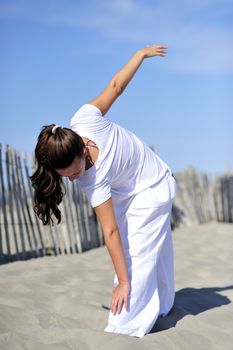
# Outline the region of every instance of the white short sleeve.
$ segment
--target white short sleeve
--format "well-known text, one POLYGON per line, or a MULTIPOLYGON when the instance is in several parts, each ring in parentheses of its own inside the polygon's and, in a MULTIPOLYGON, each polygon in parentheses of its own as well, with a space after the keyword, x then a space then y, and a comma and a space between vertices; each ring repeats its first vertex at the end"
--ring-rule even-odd
POLYGON ((75 113, 73 118, 75 119, 80 118, 87 116, 91 116, 90 115, 99 117, 98 116, 102 117, 102 114, 99 108, 91 104, 85 104, 80 108, 78 109, 76 113, 75 113))
POLYGON ((105 117, 102 116, 102 112, 96 106, 89 104, 84 104, 81 108, 77 110, 77 111, 72 118, 70 122, 71 129, 77 133, 81 136, 86 136, 90 138, 95 136, 99 137, 102 133, 107 131, 106 130, 110 124, 110 120, 105 117))
POLYGON ((80 185, 81 187, 85 193, 90 203, 93 208, 103 203, 109 199, 110 197, 111 199, 111 187, 107 180, 97 183, 93 183, 88 186, 81 186, 84 184, 80 183, 80 185))

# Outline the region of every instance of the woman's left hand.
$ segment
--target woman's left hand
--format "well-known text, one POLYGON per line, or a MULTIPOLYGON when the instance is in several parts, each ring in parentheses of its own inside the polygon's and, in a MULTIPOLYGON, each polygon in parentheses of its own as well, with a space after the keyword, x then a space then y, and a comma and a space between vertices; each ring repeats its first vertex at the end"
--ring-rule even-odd
POLYGON ((128 296, 131 290, 130 283, 128 282, 119 282, 119 283, 113 290, 112 295, 112 299, 110 308, 113 314, 115 315, 117 312, 119 315, 121 311, 124 304, 127 311, 128 307, 128 296))
POLYGON ((143 53, 143 57, 146 58, 157 56, 161 56, 163 57, 167 54, 166 49, 167 51, 168 46, 164 45, 149 45, 139 50, 143 53))

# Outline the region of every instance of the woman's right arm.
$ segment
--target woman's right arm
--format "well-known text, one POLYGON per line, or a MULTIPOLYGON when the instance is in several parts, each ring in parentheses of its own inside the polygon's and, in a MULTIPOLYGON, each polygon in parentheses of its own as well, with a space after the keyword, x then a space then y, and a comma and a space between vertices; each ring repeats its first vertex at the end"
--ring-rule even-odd
POLYGON ((96 98, 91 100, 89 103, 99 108, 102 113, 102 115, 106 114, 106 113, 113 103, 122 93, 138 69, 145 58, 157 56, 165 56, 166 52, 167 46, 161 45, 151 45, 143 48, 136 52, 132 57, 112 78, 107 86, 96 98))
POLYGON ((128 273, 124 252, 121 241, 121 239, 113 207, 111 198, 102 204, 94 208, 98 219, 102 228, 103 233, 105 242, 112 260, 119 282, 129 282, 128 273))
POLYGON ((122 244, 121 239, 116 220, 113 207, 111 198, 106 201, 100 205, 94 208, 95 211, 102 228, 103 233, 106 246, 111 257, 118 280, 118 285, 114 288, 110 308, 113 313, 120 313, 124 304, 127 311, 128 307, 128 297, 131 289, 126 260, 124 250, 122 244))

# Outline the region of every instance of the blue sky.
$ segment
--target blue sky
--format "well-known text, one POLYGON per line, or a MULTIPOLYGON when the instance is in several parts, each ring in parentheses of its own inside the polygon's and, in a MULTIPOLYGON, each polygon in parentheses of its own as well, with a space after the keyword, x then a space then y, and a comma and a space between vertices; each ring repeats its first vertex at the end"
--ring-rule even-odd
POLYGON ((114 104, 108 114, 112 120, 134 132, 148 144, 154 146, 156 152, 171 168, 174 172, 184 170, 190 165, 201 171, 212 173, 221 173, 233 165, 233 0, 171 0, 167 1, 137 0, 87 0, 83 1, 63 0, 0 0, 0 116, 1 120, 0 137, 1 143, 10 145, 20 151, 32 152, 42 125, 54 123, 69 127, 69 122, 73 114, 82 104, 95 97, 105 86, 116 71, 120 69, 137 50, 148 44, 165 44, 169 46, 166 58, 157 57, 145 60, 137 73, 123 94, 114 104))

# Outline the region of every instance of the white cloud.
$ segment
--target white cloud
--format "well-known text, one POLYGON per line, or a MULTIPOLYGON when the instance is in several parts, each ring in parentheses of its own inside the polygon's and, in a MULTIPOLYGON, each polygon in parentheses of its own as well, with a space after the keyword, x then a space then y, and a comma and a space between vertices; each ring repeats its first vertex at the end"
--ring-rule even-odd
POLYGON ((113 0, 109 1, 101 0, 72 1, 68 2, 61 0, 47 2, 43 1, 19 1, 8 1, 4 6, 2 1, 0 10, 3 16, 21 16, 25 19, 40 21, 45 25, 69 26, 86 28, 99 33, 107 39, 113 42, 135 44, 163 43, 170 45, 171 55, 166 67, 173 71, 188 73, 233 73, 233 30, 230 20, 233 10, 232 0, 193 0, 159 1, 113 0))
POLYGON ((168 44, 173 51, 173 59, 169 61, 169 66, 172 71, 176 71, 188 73, 233 73, 233 39, 232 26, 223 23, 224 16, 228 16, 232 11, 232 7, 229 0, 216 1, 207 0, 203 1, 199 0, 187 2, 183 0, 161 2, 157 2, 156 5, 145 2, 132 0, 118 1, 107 1, 98 0, 89 2, 89 6, 84 8, 81 12, 75 11, 71 13, 69 9, 61 14, 46 17, 47 23, 77 26, 92 29, 99 32, 107 38, 114 41, 131 43, 146 44, 158 42, 168 44))

